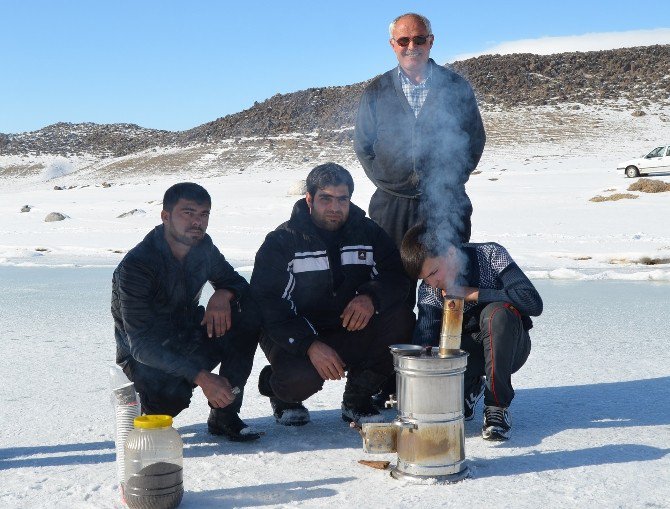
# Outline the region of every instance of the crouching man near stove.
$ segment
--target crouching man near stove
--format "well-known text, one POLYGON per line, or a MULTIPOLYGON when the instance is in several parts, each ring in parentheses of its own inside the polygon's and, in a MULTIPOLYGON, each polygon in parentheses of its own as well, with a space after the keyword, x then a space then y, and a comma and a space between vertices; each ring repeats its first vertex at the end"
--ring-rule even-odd
POLYGON ((409 285, 396 247, 388 235, 359 208, 350 201, 354 186, 353 179, 347 170, 333 162, 315 167, 306 178, 307 196, 295 203, 290 220, 268 234, 257 254, 251 281, 252 292, 261 309, 263 328, 260 344, 270 364, 262 370, 259 379, 259 392, 270 399, 276 421, 284 425, 304 425, 311 419, 302 402, 323 388, 324 380, 341 380, 347 374, 341 409, 344 421, 369 422, 382 419, 379 411, 372 405, 371 397, 394 371, 389 345, 410 340, 415 316, 404 303, 409 285))
POLYGON ((244 387, 251 370, 260 330, 256 307, 251 299, 248 284, 231 266, 206 234, 212 200, 204 188, 194 183, 178 183, 165 192, 161 216, 162 222, 125 256, 113 274, 112 307, 117 349, 116 362, 134 383, 140 396, 143 413, 175 416, 188 406, 195 386, 201 388, 211 408, 208 424, 209 433, 224 436, 233 441, 246 441, 258 439, 260 434, 251 430, 238 416, 241 407, 244 387), (199 303, 202 289, 208 280, 215 290, 205 309, 199 303), (220 362, 221 366, 218 375, 211 372, 220 362))
POLYGON ((418 319, 414 334, 415 344, 438 346, 442 320, 444 294, 465 296, 461 348, 469 353, 464 380, 464 420, 473 419, 476 402, 484 395, 484 421, 481 434, 485 440, 507 440, 511 433, 511 420, 509 407, 514 397, 511 375, 519 370, 527 360, 531 349, 531 343, 528 331, 532 326, 531 316, 540 316, 543 304, 540 296, 530 281, 517 265, 504 247, 495 243, 468 243, 441 249, 434 236, 429 233, 423 224, 410 229, 404 237, 401 247, 401 254, 404 266, 410 276, 423 280, 418 291, 418 319))

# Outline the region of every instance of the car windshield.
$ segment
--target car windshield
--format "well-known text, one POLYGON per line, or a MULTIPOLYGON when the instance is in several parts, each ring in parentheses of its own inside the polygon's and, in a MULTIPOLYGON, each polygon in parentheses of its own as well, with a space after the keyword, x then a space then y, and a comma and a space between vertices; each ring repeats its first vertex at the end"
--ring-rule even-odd
POLYGON ((665 148, 663 145, 662 147, 658 147, 653 150, 646 156, 647 158, 658 157, 662 157, 664 152, 665 148))

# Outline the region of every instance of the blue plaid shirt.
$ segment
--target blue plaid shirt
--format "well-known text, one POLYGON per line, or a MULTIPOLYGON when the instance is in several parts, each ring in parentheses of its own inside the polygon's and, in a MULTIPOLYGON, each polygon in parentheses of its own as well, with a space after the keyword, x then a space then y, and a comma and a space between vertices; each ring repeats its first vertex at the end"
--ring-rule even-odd
POLYGON ((422 82, 417 85, 412 82, 405 74, 400 66, 398 66, 398 73, 403 91, 414 113, 415 117, 417 117, 425 101, 429 91, 433 68, 429 62, 428 64, 429 70, 428 75, 422 82))

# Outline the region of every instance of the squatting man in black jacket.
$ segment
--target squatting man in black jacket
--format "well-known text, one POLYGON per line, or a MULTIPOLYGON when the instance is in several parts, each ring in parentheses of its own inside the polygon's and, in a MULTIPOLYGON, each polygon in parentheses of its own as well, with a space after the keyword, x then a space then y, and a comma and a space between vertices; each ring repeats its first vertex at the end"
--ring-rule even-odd
POLYGON ((209 433, 225 436, 232 441, 246 441, 258 439, 260 434, 251 430, 238 416, 241 407, 244 387, 251 370, 258 339, 260 325, 256 317, 258 312, 249 296, 248 283, 231 267, 206 233, 211 207, 211 197, 204 188, 194 183, 178 183, 165 192, 161 217, 162 222, 125 256, 113 274, 112 307, 117 349, 116 362, 134 383, 140 396, 143 413, 176 415, 188 406, 195 386, 202 388, 211 408, 208 424, 209 433), (205 309, 199 303, 202 289, 208 280, 215 290, 205 309), (211 372, 220 362, 221 366, 218 375, 211 372))
POLYGON ((350 201, 355 184, 349 172, 337 164, 328 163, 315 167, 306 178, 306 197, 295 204, 290 219, 268 235, 256 256, 251 282, 252 293, 260 307, 263 323, 260 345, 270 363, 260 372, 259 391, 269 398, 276 421, 284 425, 303 425, 309 422, 309 412, 301 403, 322 388, 325 380, 340 380, 347 375, 342 404, 342 417, 345 421, 368 422, 382 419, 378 409, 372 405, 371 397, 394 371, 388 345, 410 341, 415 317, 405 303, 409 280, 404 273, 398 250, 389 236, 358 207, 350 201))
POLYGON ((540 295, 503 246, 492 242, 480 243, 450 244, 434 232, 427 230, 426 225, 418 225, 407 231, 401 247, 402 261, 409 275, 423 280, 418 293, 418 319, 414 334, 415 344, 437 346, 442 318, 444 293, 464 296, 464 313, 461 340, 461 348, 469 353, 464 380, 464 420, 472 420, 477 400, 484 394, 484 419, 481 436, 487 440, 505 440, 509 438, 512 424, 508 408, 515 396, 510 377, 524 365, 532 348, 528 331, 532 326, 531 316, 539 316, 544 308, 540 295))

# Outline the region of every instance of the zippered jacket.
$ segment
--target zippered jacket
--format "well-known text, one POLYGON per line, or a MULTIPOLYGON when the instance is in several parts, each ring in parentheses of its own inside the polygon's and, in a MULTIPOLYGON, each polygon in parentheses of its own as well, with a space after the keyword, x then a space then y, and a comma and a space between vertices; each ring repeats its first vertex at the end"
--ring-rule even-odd
POLYGON ((138 245, 128 252, 114 272, 112 282, 112 313, 114 320, 117 353, 115 362, 123 368, 130 358, 174 376, 182 377, 191 382, 202 368, 189 357, 202 339, 202 329, 200 323, 204 315, 204 308, 198 305, 203 287, 209 281, 215 289, 227 289, 234 293, 238 299, 248 287, 246 280, 235 271, 213 243, 209 235, 205 235, 201 242, 192 247, 182 263, 174 257, 164 237, 164 226, 159 224, 138 245))
POLYGON ((251 282, 252 295, 260 307, 265 335, 294 355, 305 355, 309 347, 321 331, 342 329, 340 316, 347 305, 358 293, 371 296, 377 314, 405 300, 410 283, 404 272, 399 253, 390 237, 356 205, 351 204, 348 218, 339 232, 339 250, 343 280, 335 289, 326 244, 319 236, 310 216, 306 200, 301 198, 294 206, 290 220, 268 234, 256 256, 251 282))
POLYGON ((438 65, 431 58, 428 64, 433 66, 429 91, 420 112, 416 118, 402 89, 397 67, 372 80, 364 91, 359 103, 354 139, 354 148, 367 176, 379 188, 391 194, 411 198, 417 198, 428 190, 427 186, 446 186, 468 201, 461 206, 471 212, 471 204, 465 193, 464 187, 471 173, 476 167, 483 152, 485 141, 485 131, 473 90, 467 81, 454 71, 438 65))

